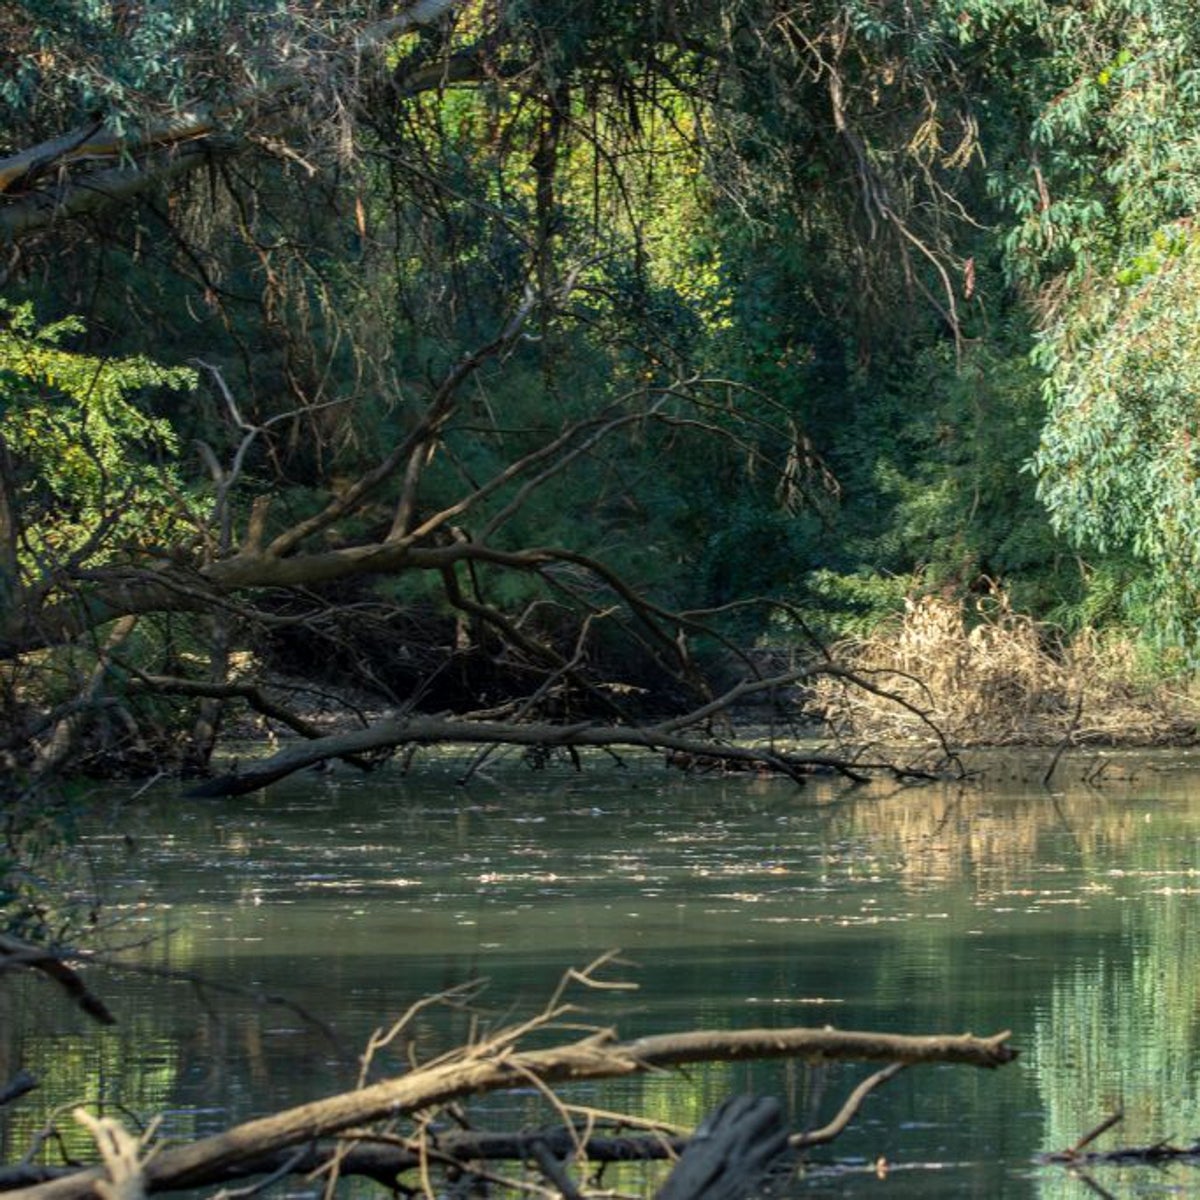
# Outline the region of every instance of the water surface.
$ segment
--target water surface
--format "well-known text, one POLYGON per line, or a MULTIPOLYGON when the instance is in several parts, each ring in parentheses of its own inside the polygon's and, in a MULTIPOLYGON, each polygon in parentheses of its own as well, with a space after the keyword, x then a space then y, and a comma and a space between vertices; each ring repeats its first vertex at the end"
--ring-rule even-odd
MULTIPOLYGON (((882 784, 851 790, 824 780, 802 790, 778 780, 685 778, 648 762, 621 769, 599 758, 581 775, 563 766, 535 773, 512 763, 462 789, 448 763, 418 774, 304 776, 238 801, 192 801, 165 790, 128 803, 114 790, 82 840, 95 873, 105 881, 107 939, 136 970, 91 970, 89 980, 121 1018, 115 1030, 97 1030, 39 979, 0 979, 0 1081, 25 1065, 43 1087, 0 1115, 6 1159, 14 1159, 52 1110, 90 1098, 144 1117, 163 1113, 165 1134, 185 1138, 350 1085, 365 1039, 424 995, 486 976, 486 1018, 498 1022, 537 1012, 566 970, 619 947, 624 961, 603 975, 637 982, 638 991, 578 994, 593 1020, 630 1036, 676 1029, 816 1025, 915 1033, 1011 1030, 1021 1060, 994 1073, 963 1067, 910 1068, 870 1100, 856 1123, 789 1194, 1056 1198, 1200 1193, 1199 1172, 1097 1169, 1091 1183, 1035 1161, 1039 1153, 1066 1148, 1120 1105, 1125 1119, 1098 1147, 1200 1139, 1197 965, 1200 961, 1200 771, 1177 756, 1112 756, 1099 788, 1085 782, 1095 756, 1060 765, 1054 791, 1036 784, 1044 762, 994 758, 980 784, 904 789, 882 784), (170 977, 180 971, 253 993, 228 993, 170 977)), ((851 1065, 820 1072, 779 1064, 698 1067, 687 1074, 577 1089, 578 1099, 689 1125, 733 1090, 781 1095, 797 1128, 825 1122, 865 1069, 851 1065)), ((466 1035, 462 1017, 429 1010, 413 1026, 416 1054, 434 1053, 466 1035)), ((541 1120, 530 1096, 486 1102, 494 1120, 541 1120)), ((380 1054, 377 1069, 397 1069, 408 1046, 380 1054)))

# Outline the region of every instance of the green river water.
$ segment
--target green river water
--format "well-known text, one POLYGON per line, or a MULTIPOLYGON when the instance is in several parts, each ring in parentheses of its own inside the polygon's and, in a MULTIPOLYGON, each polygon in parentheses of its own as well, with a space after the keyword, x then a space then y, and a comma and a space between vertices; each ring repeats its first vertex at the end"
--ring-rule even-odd
MULTIPOLYGON (((1010 1030, 1021 1059, 1004 1069, 910 1068, 869 1100, 852 1130, 820 1153, 787 1195, 1045 1197, 1200 1195, 1200 1169, 1096 1168, 1089 1182, 1036 1157, 1068 1146, 1121 1105, 1125 1120, 1096 1147, 1200 1140, 1200 762, 1177 755, 1110 757, 1096 787, 1094 755, 1061 764, 1051 790, 1037 782, 1047 758, 992 758, 981 781, 966 787, 807 786, 751 778, 687 779, 648 762, 624 768, 597 759, 580 775, 563 765, 533 773, 515 762, 460 788, 452 763, 403 774, 303 776, 239 801, 190 801, 163 787, 130 803, 119 789, 102 794, 102 814, 82 829, 81 850, 104 888, 107 937, 130 966, 186 972, 255 990, 257 999, 136 970, 90 969, 87 978, 120 1017, 111 1031, 92 1025, 41 978, 0 977, 0 1084, 24 1066, 41 1078, 41 1088, 0 1112, 0 1145, 11 1163, 55 1109, 92 1099, 133 1117, 162 1116, 161 1134, 182 1139, 349 1086, 365 1039, 423 995, 482 976, 491 981, 482 1003, 495 1021, 530 1016, 548 999, 564 970, 618 947, 625 961, 603 975, 637 982, 638 991, 577 993, 590 1018, 627 1036, 684 1029, 808 1025, 916 1033, 1010 1030), (286 998, 303 1010, 262 1001, 262 994, 286 998)), ((850 1065, 821 1072, 775 1063, 704 1066, 679 1074, 577 1088, 570 1097, 689 1126, 730 1092, 765 1091, 783 1098, 795 1128, 823 1123, 866 1069, 850 1065)), ((432 1010, 415 1023, 416 1053, 433 1054, 466 1036, 465 1018, 432 1010)), ((534 1094, 488 1098, 479 1111, 497 1123, 547 1120, 534 1094)), ((386 1051, 376 1065, 397 1070, 404 1055, 386 1051)), ((286 1195, 319 1195, 317 1187, 290 1182, 286 1195)))

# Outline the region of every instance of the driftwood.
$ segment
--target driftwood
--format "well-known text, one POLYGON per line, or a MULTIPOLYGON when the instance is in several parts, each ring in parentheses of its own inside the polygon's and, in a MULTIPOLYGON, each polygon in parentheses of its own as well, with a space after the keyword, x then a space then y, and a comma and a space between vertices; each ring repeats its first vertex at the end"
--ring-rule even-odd
POLYGON ((1174 1146, 1167 1138, 1147 1146, 1121 1147, 1107 1151, 1087 1151, 1087 1147, 1101 1135, 1121 1122, 1124 1116, 1124 1111, 1119 1108, 1082 1137, 1072 1146, 1065 1150, 1041 1155, 1040 1162, 1064 1165, 1076 1170, 1097 1165, 1128 1165, 1147 1164, 1158 1165, 1174 1161, 1200 1161, 1200 1138, 1187 1147, 1174 1146))
POLYGON ((777 1173, 803 1150, 831 1142, 845 1130, 871 1092, 903 1070, 907 1063, 895 1062, 862 1081, 847 1098, 836 1116, 823 1127, 788 1136, 779 1104, 771 1098, 733 1097, 720 1106, 699 1126, 656 1200, 734 1200, 755 1193, 766 1178, 777 1173))
POLYGON ((1143 1146, 1120 1147, 1109 1151, 1094 1151, 1072 1155, 1066 1152, 1056 1152, 1042 1156, 1041 1161, 1048 1163, 1066 1165, 1074 1168, 1101 1165, 1134 1165, 1143 1164, 1158 1165, 1174 1161, 1200 1162, 1200 1138, 1188 1146, 1177 1146, 1166 1140, 1143 1146))
MULTIPOLYGON (((285 1169, 291 1174, 304 1175, 323 1170, 336 1157, 339 1177, 361 1177, 391 1188, 400 1175, 419 1169, 424 1161, 467 1168, 473 1162, 521 1162, 536 1158, 539 1146, 558 1159, 579 1155, 594 1164, 669 1161, 684 1153, 690 1141, 683 1135, 651 1134, 588 1134, 585 1129, 558 1127, 518 1133, 475 1132, 450 1129, 429 1137, 424 1146, 411 1139, 374 1142, 369 1139, 318 1142, 294 1150, 281 1150, 257 1156, 205 1181, 212 1186, 255 1176, 275 1175, 285 1169)), ((25 1163, 0 1169, 0 1193, 30 1187, 78 1174, 78 1168, 25 1163)))
MULTIPOLYGON (((266 1156, 297 1150, 375 1122, 423 1112, 471 1094, 532 1085, 548 1094, 551 1085, 583 1080, 619 1077, 697 1062, 791 1057, 809 1061, 857 1060, 914 1063, 949 1062, 992 1068, 1014 1060, 1017 1052, 1008 1045, 1008 1032, 981 1039, 972 1035, 921 1037, 800 1028, 736 1031, 700 1031, 619 1041, 611 1031, 600 1031, 571 1043, 538 1050, 519 1050, 517 1038, 543 1023, 535 1022, 457 1051, 409 1073, 254 1120, 184 1146, 157 1149, 141 1165, 140 1183, 146 1193, 199 1186, 247 1173, 251 1166, 262 1167, 266 1156)), ((93 1168, 7 1193, 14 1200, 77 1200, 101 1195, 101 1185, 109 1181, 103 1168, 93 1168)), ((295 1153, 282 1164, 299 1163, 302 1154, 295 1153)), ((557 1017, 566 1009, 548 1009, 546 1017, 557 1017)), ((432 1147, 425 1138, 422 1153, 428 1155, 432 1147)))
POLYGON ((73 1114, 77 1122, 84 1126, 92 1136, 103 1161, 107 1178, 96 1183, 95 1190, 102 1200, 144 1200, 142 1151, 146 1148, 143 1141, 132 1136, 116 1119, 109 1117, 96 1117, 84 1109, 76 1108, 73 1114))
MULTIPOLYGON (((657 1200, 670 1199, 670 1188, 677 1188, 676 1174, 685 1169, 691 1177, 695 1150, 711 1145, 714 1140, 708 1132, 724 1105, 690 1136, 669 1133, 593 1132, 597 1123, 594 1116, 574 1124, 516 1133, 478 1132, 454 1129, 429 1134, 426 1139, 354 1140, 353 1135, 260 1155, 206 1180, 212 1186, 255 1176, 273 1176, 283 1172, 304 1176, 324 1170, 336 1158, 338 1177, 363 1177, 393 1189, 398 1178, 430 1161, 467 1171, 476 1163, 578 1158, 594 1165, 680 1160, 657 1200)), ((741 1138, 769 1139, 769 1148, 760 1146, 755 1153, 764 1170, 811 1147, 828 1144, 846 1128, 869 1093, 903 1068, 899 1063, 870 1076, 854 1089, 832 1121, 820 1128, 787 1136, 776 1101, 741 1097, 729 1102, 741 1138)), ((25 1163, 0 1169, 0 1193, 50 1182, 74 1174, 75 1168, 25 1163)), ((722 1173, 727 1183, 734 1178, 727 1167, 722 1173)))

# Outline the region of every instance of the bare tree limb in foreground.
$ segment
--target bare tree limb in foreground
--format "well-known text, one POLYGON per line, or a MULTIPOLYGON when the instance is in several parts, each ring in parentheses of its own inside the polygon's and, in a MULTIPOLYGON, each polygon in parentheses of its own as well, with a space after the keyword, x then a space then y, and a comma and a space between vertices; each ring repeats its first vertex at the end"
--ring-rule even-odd
POLYGON ((390 1078, 368 1082, 375 1054, 403 1036, 423 1010, 438 1004, 460 1009, 479 995, 476 981, 418 1001, 389 1029, 372 1034, 362 1058, 357 1088, 252 1121, 176 1148, 154 1143, 154 1127, 136 1139, 114 1122, 77 1109, 74 1118, 93 1134, 104 1165, 78 1169, 33 1166, 29 1161, 0 1171, 0 1190, 20 1200, 139 1200, 148 1193, 211 1185, 263 1175, 268 1182, 300 1171, 324 1180, 328 1196, 341 1176, 363 1175, 401 1194, 432 1196, 435 1170, 529 1191, 486 1166, 496 1160, 535 1162, 551 1189, 567 1200, 580 1200, 588 1194, 571 1177, 570 1167, 597 1162, 681 1158, 660 1193, 661 1200, 736 1200, 763 1175, 806 1148, 827 1143, 846 1128, 870 1093, 908 1064, 942 1062, 994 1067, 1016 1059, 1006 1034, 921 1037, 821 1029, 702 1031, 619 1040, 615 1030, 576 1023, 577 1008, 562 998, 570 983, 601 990, 627 990, 637 985, 597 978, 597 971, 616 956, 608 953, 582 970, 568 971, 542 1012, 390 1078), (830 1122, 817 1129, 788 1136, 778 1103, 764 1097, 732 1097, 717 1108, 690 1139, 681 1128, 573 1104, 553 1090, 554 1085, 654 1072, 693 1063, 782 1057, 818 1063, 836 1060, 885 1061, 891 1064, 858 1084, 830 1122), (470 1130, 460 1101, 472 1095, 512 1088, 534 1089, 554 1112, 558 1127, 532 1133, 493 1135, 470 1130), (585 1035, 547 1048, 522 1049, 529 1037, 570 1030, 585 1035), (414 1172, 421 1182, 410 1187, 401 1177, 414 1172))
MULTIPOLYGON (((358 1141, 366 1124, 422 1113, 464 1096, 531 1085, 546 1093, 550 1085, 633 1075, 691 1063, 791 1057, 813 1062, 843 1060, 890 1062, 894 1064, 957 1063, 992 1068, 1013 1061, 1018 1053, 1008 1045, 1008 1032, 984 1038, 972 1036, 909 1036, 808 1028, 689 1032, 619 1041, 612 1030, 599 1030, 581 1039, 544 1049, 519 1050, 518 1037, 545 1024, 539 1020, 504 1032, 480 1044, 464 1047, 409 1073, 254 1120, 196 1142, 148 1154, 141 1166, 141 1185, 146 1193, 201 1186, 261 1168, 264 1157, 354 1130, 358 1141)), ((8 1192, 16 1200, 76 1200, 100 1195, 107 1176, 102 1168, 91 1168, 42 1184, 8 1192)), ((891 1068, 863 1084, 851 1099, 855 1109, 868 1090, 895 1072, 891 1068)), ((445 1152, 422 1136, 420 1159, 441 1158, 445 1152)), ((820 1133, 839 1132, 853 1113, 844 1111, 820 1133)), ((559 1018, 569 1010, 561 1005, 543 1015, 559 1018)), ((576 1141, 576 1153, 586 1154, 586 1137, 576 1141)), ((801 1134, 795 1145, 813 1144, 801 1134)), ((348 1160, 341 1159, 338 1171, 345 1171, 348 1160)))

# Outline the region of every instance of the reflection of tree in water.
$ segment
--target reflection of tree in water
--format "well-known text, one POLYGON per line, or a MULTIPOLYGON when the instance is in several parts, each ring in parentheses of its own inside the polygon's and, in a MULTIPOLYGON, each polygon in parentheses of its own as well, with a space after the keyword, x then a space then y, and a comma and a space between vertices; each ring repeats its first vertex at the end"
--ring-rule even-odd
MULTIPOLYGON (((118 1021, 105 1027, 91 1021, 47 982, 26 971, 0 980, 0 1080, 9 1080, 21 1066, 33 1068, 38 1088, 0 1113, 0 1159, 21 1160, 35 1136, 52 1120, 69 1152, 87 1159, 94 1151, 91 1136, 70 1117, 71 1108, 82 1103, 102 1112, 120 1112, 132 1126, 160 1116, 162 1136, 188 1140, 222 1127, 227 1113, 245 1105, 248 1086, 267 1095, 285 1094, 290 1082, 297 1098, 308 1098, 295 1083, 295 1060, 304 1062, 305 1085, 327 1091, 344 1082, 349 1070, 324 1030, 265 993, 223 984, 222 974, 234 974, 229 965, 196 960, 197 929, 190 926, 167 928, 130 905, 138 914, 131 923, 118 917, 104 934, 109 947, 95 946, 105 965, 84 967, 86 979, 111 1000, 118 1021), (210 983, 200 987, 188 976, 197 964, 210 983), (143 922, 152 922, 155 930, 147 936, 143 922)), ((56 1141, 47 1147, 48 1161, 59 1161, 56 1141)))
POLYGON ((1059 866, 1096 864, 1099 886, 1108 887, 1109 856, 1118 851, 1122 861, 1151 865, 1171 852, 1162 838, 1161 821, 1173 822, 1183 831, 1200 825, 1200 812, 1189 813, 1189 784, 1187 779, 1146 775, 1117 780, 1100 790, 1079 778, 1062 780, 1064 790, 1053 791, 1023 782, 1011 786, 986 778, 981 785, 932 787, 883 794, 882 786, 860 795, 845 806, 853 831, 893 844, 902 854, 896 870, 903 887, 921 891, 958 880, 973 880, 977 900, 1028 887, 1032 869, 1041 873, 1059 866))
MULTIPOLYGON (((87 1104, 102 1109, 147 1115, 170 1111, 171 1134, 189 1138, 197 1131, 192 1115, 174 1109, 171 1102, 179 1080, 180 1066, 177 1042, 149 1012, 128 1016, 121 1023, 100 1032, 84 1017, 60 1002, 41 981, 26 973, 0 989, 5 1001, 0 1008, 0 1065, 15 1068, 0 1075, 8 1080, 19 1065, 35 1065, 38 1088, 7 1109, 0 1123, 0 1159, 6 1162, 20 1161, 36 1136, 54 1116, 67 1152, 86 1159, 94 1150, 91 1137, 66 1115, 74 1104, 87 1104)), ((50 1146, 50 1157, 59 1162, 59 1145, 50 1146)))
MULTIPOLYGON (((1142 895, 1142 903, 1129 906, 1120 945, 1128 948, 1128 955, 1100 955, 1093 963, 1080 962, 1055 981, 1035 1025, 1029 1057, 1035 1069, 1045 1114, 1045 1148, 1052 1151, 1070 1146, 1107 1114, 1123 1107, 1125 1118, 1092 1149, 1151 1144, 1166 1139, 1185 1146, 1200 1137, 1200 1019, 1196 1005, 1200 930, 1193 918, 1200 878, 1191 886, 1157 897, 1142 895)), ((1160 873, 1148 870, 1141 875, 1150 894, 1163 890, 1160 873)), ((1187 1186, 1182 1174, 1173 1181, 1187 1186)))
MULTIPOLYGON (((1054 792, 1030 781, 1005 782, 993 774, 978 787, 853 796, 838 816, 879 855, 895 854, 896 881, 909 893, 937 893, 958 882, 976 909, 1018 910, 1023 914, 1012 927, 1014 969, 1042 991, 1029 1026, 1016 1035, 1026 1052, 1023 1064, 1045 1112, 1041 1149, 1064 1150, 1123 1103, 1126 1118, 1091 1149, 1150 1144, 1165 1138, 1185 1145, 1200 1137, 1200 1014, 1196 1004, 1200 930, 1193 914, 1200 897, 1200 817, 1194 772, 1156 772, 1150 759, 1108 774, 1100 788, 1081 780, 1087 765, 1080 762, 1057 778, 1054 792)), ((1081 1196, 1082 1185, 1065 1171, 1048 1169, 1038 1178, 1041 1195, 1066 1199, 1081 1196)), ((1177 1167, 1171 1179, 1185 1188, 1197 1185, 1198 1175, 1177 1167)), ((906 939, 918 931, 904 926, 906 939)))

